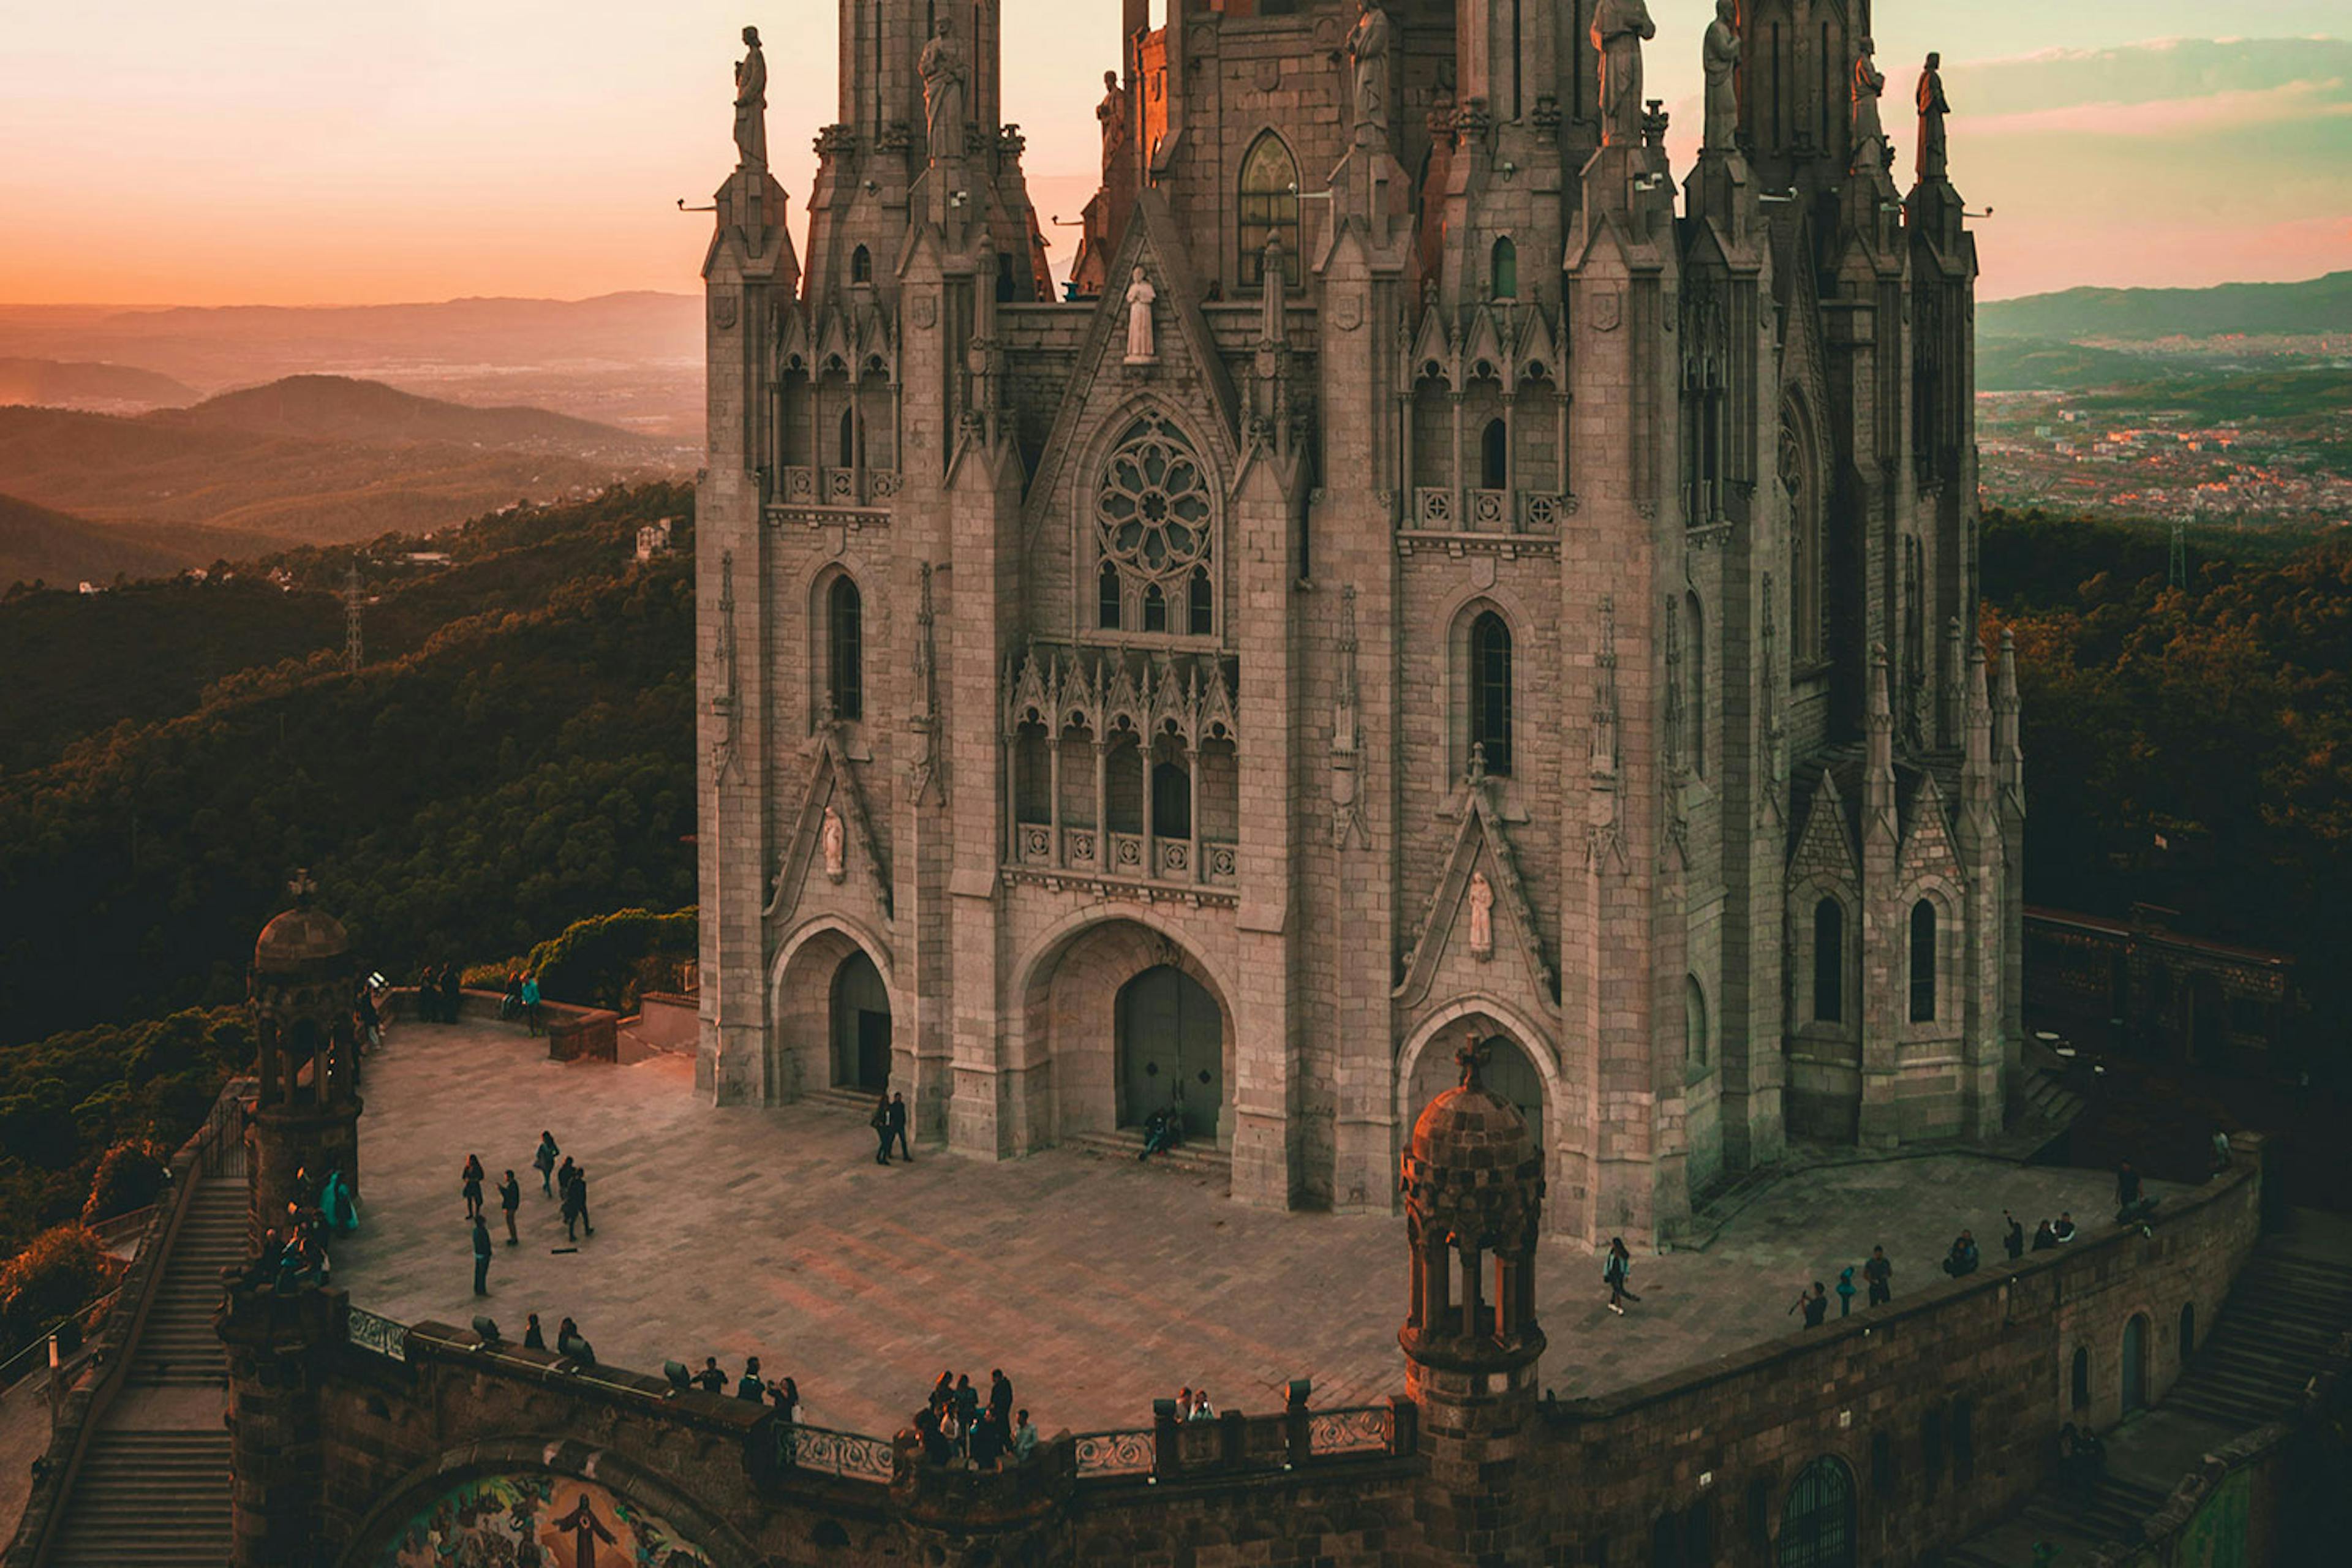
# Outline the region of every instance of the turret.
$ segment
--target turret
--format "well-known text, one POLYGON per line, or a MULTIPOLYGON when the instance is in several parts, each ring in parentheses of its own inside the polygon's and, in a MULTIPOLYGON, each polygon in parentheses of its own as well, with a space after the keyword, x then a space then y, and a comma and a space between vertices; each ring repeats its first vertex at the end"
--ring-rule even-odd
POLYGON ((291 882, 295 904, 268 922, 257 942, 249 982, 249 1003, 258 1044, 257 1100, 247 1131, 250 1237, 257 1250, 268 1231, 288 1232, 301 1213, 316 1205, 322 1184, 336 1171, 355 1193, 359 1184, 356 1125, 360 1113, 358 1043, 353 1011, 358 972, 341 923, 310 902, 315 888, 305 870, 291 882))
POLYGON ((1407 1358, 1408 1391, 1418 1406, 1429 1468, 1424 1485, 1435 1494, 1423 1512, 1433 1560, 1517 1562, 1533 1550, 1535 1476, 1522 1459, 1533 1437, 1537 1362, 1548 1342, 1536 1317, 1534 1259, 1545 1189, 1541 1155, 1517 1108, 1486 1090, 1480 1079, 1481 1047, 1468 1037, 1456 1055, 1463 1073, 1459 1086, 1438 1096, 1420 1116, 1401 1167, 1410 1249, 1409 1310, 1399 1338, 1407 1358))

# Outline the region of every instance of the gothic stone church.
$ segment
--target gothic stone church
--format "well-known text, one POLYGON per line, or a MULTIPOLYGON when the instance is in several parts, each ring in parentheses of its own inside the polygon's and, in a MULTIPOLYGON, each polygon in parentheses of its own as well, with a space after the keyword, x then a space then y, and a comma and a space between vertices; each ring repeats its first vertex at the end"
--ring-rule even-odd
MULTIPOLYGON (((999 0, 842 0, 839 120, 820 135, 803 258, 766 156, 757 55, 707 260, 709 452, 698 508, 703 1088, 717 1103, 775 1103, 831 1088, 904 1094, 915 1138, 981 1158, 1123 1140, 1164 1110, 1239 1202, 1387 1212, 1403 1140, 1472 1036, 1538 1137, 1556 1233, 1670 1237, 1711 1187, 1801 1139, 1879 1146, 1999 1131, 2019 1033, 2022 786, 2012 670, 1989 675, 1979 637, 1971 238, 1944 167, 1940 89, 1905 194, 1878 127, 1866 0, 1743 0, 1706 149, 1677 184, 1638 77, 1647 15, 1626 0, 1124 0, 1124 59, 1099 107, 1104 163, 1066 299, 1057 299, 1001 93, 999 0)), ((1697 19, 1649 47, 1699 49, 1697 19)))

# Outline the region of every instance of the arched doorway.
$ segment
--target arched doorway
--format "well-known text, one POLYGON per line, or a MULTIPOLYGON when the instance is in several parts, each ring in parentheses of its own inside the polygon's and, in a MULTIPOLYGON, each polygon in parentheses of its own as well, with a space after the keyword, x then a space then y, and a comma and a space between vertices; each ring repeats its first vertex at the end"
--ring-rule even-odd
POLYGON ((854 951, 841 963, 833 979, 830 1012, 832 1085, 877 1092, 887 1088, 890 1077, 891 1018, 887 993, 877 966, 862 950, 854 951))
POLYGON ((2148 1319, 2143 1314, 2135 1314, 2125 1325, 2122 1337, 2120 1383, 2122 1410, 2126 1415, 2146 1407, 2147 1389, 2147 1355, 2148 1319))
POLYGON ((1173 1109, 1181 1111, 1187 1139, 1213 1140, 1223 1099, 1223 1045, 1221 1009, 1205 987, 1174 965, 1161 963, 1138 973, 1119 989, 1116 1009, 1118 1071, 1118 1121, 1120 1126, 1140 1125, 1156 1110, 1173 1109))
POLYGON ((1824 1455, 1807 1465, 1792 1486, 1785 1504, 1778 1542, 1778 1561, 1781 1568, 1852 1568, 1855 1561, 1854 1502, 1852 1473, 1839 1458, 1824 1455))

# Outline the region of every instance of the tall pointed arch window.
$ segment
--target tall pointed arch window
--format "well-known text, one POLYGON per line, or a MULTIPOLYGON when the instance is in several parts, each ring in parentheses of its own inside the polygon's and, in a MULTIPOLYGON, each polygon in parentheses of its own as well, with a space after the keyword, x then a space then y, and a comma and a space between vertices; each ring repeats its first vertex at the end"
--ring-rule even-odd
POLYGON ((1510 629, 1500 615, 1491 610, 1482 612, 1472 624, 1469 639, 1470 739, 1474 746, 1482 748, 1486 772, 1491 775, 1508 776, 1512 772, 1512 705, 1513 647, 1510 629))
POLYGON ((1912 1022, 1932 1022, 1937 1015, 1937 908, 1931 900, 1922 899, 1914 903, 1909 919, 1909 1017, 1912 1022))
POLYGON ((1813 980, 1812 1017, 1818 1022, 1837 1023, 1843 1020, 1843 984, 1844 973, 1844 916, 1843 907, 1834 898, 1823 897, 1818 902, 1813 912, 1813 980))
POLYGON ((1270 130, 1259 135, 1244 156, 1239 179, 1238 271, 1243 287, 1255 289, 1263 283, 1264 254, 1269 238, 1281 240, 1286 287, 1297 287, 1300 272, 1300 205, 1297 163, 1279 136, 1270 130))
POLYGON ((848 722, 863 718, 862 654, 863 650, 862 598, 855 582, 845 574, 836 577, 827 593, 828 689, 835 716, 848 722))
POLYGON ((1492 297, 1496 300, 1517 300, 1518 288, 1516 247, 1510 237, 1501 237, 1495 241, 1491 252, 1490 281, 1492 297))

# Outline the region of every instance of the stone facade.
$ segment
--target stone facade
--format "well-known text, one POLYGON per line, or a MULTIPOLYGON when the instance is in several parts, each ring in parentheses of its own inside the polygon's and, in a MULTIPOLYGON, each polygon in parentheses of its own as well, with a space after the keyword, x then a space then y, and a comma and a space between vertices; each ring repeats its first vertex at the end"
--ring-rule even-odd
POLYGON ((1171 0, 1161 28, 1132 0, 1080 275, 1101 297, 1054 301, 1013 129, 999 123, 996 5, 971 7, 961 129, 926 126, 926 6, 842 5, 841 119, 818 138, 805 269, 787 234, 782 187, 748 162, 722 185, 707 265, 709 458, 698 499, 702 1086, 717 1103, 772 1103, 835 1084, 904 1093, 917 1138, 996 1158, 1176 1113, 1230 1163, 1232 1196, 1255 1205, 1388 1210, 1405 1130, 1451 1076, 1442 1030, 1502 1041, 1488 1077, 1537 1126, 1555 1235, 1670 1237, 1710 1184, 1775 1157, 1791 1134, 1880 1145, 1999 1131, 2019 1029, 2022 784, 2013 678, 1978 650, 1971 238, 1940 175, 1903 195, 1845 121, 1860 27, 1843 6, 1750 4, 1737 146, 1706 152, 1676 194, 1657 116, 1604 143, 1591 5, 1397 3, 1370 65, 1352 58, 1353 5, 1171 0))

